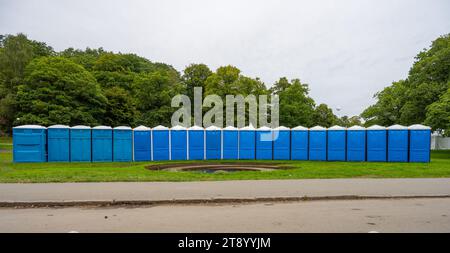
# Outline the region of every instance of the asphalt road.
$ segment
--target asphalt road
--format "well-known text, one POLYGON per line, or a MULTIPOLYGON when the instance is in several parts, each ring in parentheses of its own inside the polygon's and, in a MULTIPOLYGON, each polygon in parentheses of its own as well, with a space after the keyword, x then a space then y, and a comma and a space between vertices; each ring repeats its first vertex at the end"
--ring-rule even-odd
POLYGON ((283 203, 273 203, 209 205, 166 205, 149 207, 129 208, 63 208, 59 209, 49 208, 21 209, 0 208, 0 232, 69 232, 74 231, 81 232, 358 232, 365 233, 373 231, 382 232, 450 232, 450 198, 435 199, 336 200, 324 201, 306 201, 283 203))

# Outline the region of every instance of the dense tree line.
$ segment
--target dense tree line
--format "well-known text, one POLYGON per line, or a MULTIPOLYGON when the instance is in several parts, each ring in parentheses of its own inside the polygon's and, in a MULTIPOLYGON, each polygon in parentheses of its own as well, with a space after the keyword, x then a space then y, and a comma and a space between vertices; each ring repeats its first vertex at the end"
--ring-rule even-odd
MULTIPOLYGON (((185 94, 193 99, 193 87, 203 87, 203 96, 215 93, 224 99, 226 95, 248 94, 261 95, 279 94, 280 98, 280 124, 290 127, 301 125, 309 127, 318 124, 328 127, 334 124, 341 124, 347 126, 361 123, 358 117, 346 118, 337 118, 326 104, 317 105, 309 95, 309 86, 298 79, 289 80, 283 76, 269 90, 259 78, 244 76, 239 69, 233 66, 223 66, 214 71, 204 64, 191 64, 180 73, 170 65, 154 62, 134 54, 112 53, 101 48, 80 50, 71 48, 58 52, 45 43, 32 40, 23 34, 12 35, 0 36, 0 133, 10 133, 12 126, 24 124, 39 124, 43 125, 62 124, 73 125, 80 124, 93 125, 102 124, 114 126, 123 125, 135 126, 141 124, 152 126, 160 124, 169 125, 172 113, 178 108, 171 108, 171 98, 177 94, 185 94)), ((436 111, 443 110, 437 105, 436 111)))
POLYGON ((440 131, 446 135, 450 135, 450 33, 433 41, 430 48, 423 50, 417 55, 406 79, 393 82, 392 85, 375 94, 377 103, 367 108, 361 115, 365 120, 367 125, 375 124, 385 125, 398 124, 409 125, 418 123, 422 123, 430 126, 435 130, 440 131))

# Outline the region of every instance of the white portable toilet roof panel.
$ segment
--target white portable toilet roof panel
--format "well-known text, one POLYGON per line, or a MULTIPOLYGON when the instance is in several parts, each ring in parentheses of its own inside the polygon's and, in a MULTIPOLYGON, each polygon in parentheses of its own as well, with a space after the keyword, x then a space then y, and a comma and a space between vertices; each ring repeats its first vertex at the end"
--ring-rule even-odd
POLYGON ((290 130, 296 131, 294 130, 301 131, 305 131, 309 129, 303 126, 297 126, 293 128, 290 130))
POLYGON ((159 125, 155 127, 154 126, 153 130, 168 130, 170 129, 166 127, 161 125, 159 125))
POLYGON ((358 131, 362 131, 366 130, 366 128, 361 126, 356 125, 348 128, 346 129, 348 130, 358 131))
POLYGON ((46 129, 46 127, 39 125, 23 125, 14 127, 16 129, 46 129))
POLYGON ((218 127, 213 125, 214 126, 210 126, 205 129, 207 131, 215 131, 220 130, 222 129, 218 127))
POLYGON ((275 131, 287 130, 290 130, 290 128, 283 126, 279 126, 273 129, 275 131))
POLYGON ((396 124, 394 125, 392 125, 386 128, 389 130, 402 130, 409 129, 405 126, 396 124))
POLYGON ((82 125, 79 125, 71 127, 71 129, 91 129, 91 127, 89 126, 82 125))
POLYGON ((133 129, 135 131, 148 131, 152 129, 145 126, 141 125, 133 129))
POLYGON ((224 130, 237 130, 237 128, 233 126, 228 126, 224 128, 222 129, 224 130))
POLYGON ((266 126, 263 126, 258 128, 257 127, 256 131, 268 131, 273 130, 271 128, 266 126))
POLYGON ((416 124, 409 126, 408 129, 413 130, 430 130, 431 128, 431 127, 419 124, 416 124))
POLYGON ((119 127, 114 127, 114 130, 132 130, 132 128, 127 126, 117 126, 119 127))
POLYGON ((246 126, 239 129, 240 130, 257 130, 252 126, 254 125, 248 125, 250 126, 246 126))
POLYGON ((188 128, 188 130, 204 130, 204 128, 196 125, 193 126, 188 128))
POLYGON ((308 130, 313 131, 322 131, 327 129, 321 126, 315 126, 311 128, 308 130))
POLYGON ((109 126, 95 126, 97 127, 93 127, 93 129, 102 130, 108 130, 113 129, 109 126))
POLYGON ((386 130, 386 127, 377 125, 373 125, 369 127, 368 126, 367 130, 386 130))
POLYGON ((70 128, 70 127, 66 125, 57 124, 55 125, 49 126, 48 129, 65 129, 70 128))
POLYGON ((346 130, 346 128, 341 126, 335 125, 333 126, 328 128, 328 130, 346 130))
POLYGON ((173 127, 172 126, 171 130, 186 130, 187 128, 180 125, 177 125, 173 127))

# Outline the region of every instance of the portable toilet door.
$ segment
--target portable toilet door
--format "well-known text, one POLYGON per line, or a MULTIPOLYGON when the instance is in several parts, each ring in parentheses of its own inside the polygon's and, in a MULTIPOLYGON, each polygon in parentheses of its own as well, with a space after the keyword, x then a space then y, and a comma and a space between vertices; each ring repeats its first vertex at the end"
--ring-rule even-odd
POLYGON ((221 136, 221 129, 218 127, 214 126, 210 126, 205 129, 206 147, 206 160, 220 160, 221 158, 221 141, 222 143, 221 136))
POLYGON ((386 128, 378 125, 374 125, 367 128, 366 131, 367 140, 366 138, 367 156, 367 161, 374 162, 387 162, 387 132, 386 128))
POLYGON ((309 129, 309 160, 318 160, 323 161, 327 160, 327 135, 326 128, 320 126, 316 126, 309 129))
POLYGON ((291 129, 291 159, 294 160, 308 160, 309 138, 308 128, 302 126, 298 126, 296 127, 291 129))
POLYGON ((272 160, 273 158, 273 134, 271 128, 264 126, 262 126, 256 130, 256 159, 259 160, 272 160))
POLYGON ((70 128, 70 162, 91 162, 91 127, 82 125, 77 125, 79 126, 74 126, 70 128))
POLYGON ((239 158, 239 141, 238 132, 237 128, 236 128, 232 126, 226 126, 222 131, 222 158, 225 159, 231 159, 235 160, 239 158))
POLYGON ((273 143, 273 159, 276 160, 290 160, 291 145, 290 141, 291 137, 291 132, 289 128, 283 126, 279 126, 279 127, 273 129, 272 135, 273 143))
POLYGON ((408 128, 404 126, 400 125, 393 125, 387 128, 388 132, 388 162, 408 162, 408 128))
POLYGON ((188 159, 191 160, 204 160, 205 158, 205 133, 204 128, 197 126, 193 126, 189 128, 188 129, 188 144, 189 142, 188 149, 188 159))
POLYGON ((152 157, 154 161, 163 161, 170 160, 170 149, 169 130, 168 128, 160 125, 158 126, 153 128, 152 131, 152 146, 151 150, 153 151, 153 155, 152 157))
POLYGON ((115 127, 113 130, 113 161, 129 162, 132 161, 133 157, 133 133, 131 127, 125 126, 118 126, 120 127, 115 127))
POLYGON ((112 128, 108 126, 97 126, 92 129, 92 162, 111 162, 113 159, 113 142, 112 144, 113 133, 112 128))
POLYGON ((239 130, 239 159, 245 160, 246 159, 251 159, 249 160, 255 159, 255 151, 256 147, 255 140, 255 129, 251 124, 250 126, 244 127, 240 129, 239 130))
POLYGON ((47 160, 46 148, 47 144, 47 130, 45 127, 38 125, 21 125, 13 128, 13 162, 46 162, 47 160))
POLYGON ((345 127, 337 126, 333 126, 327 129, 327 160, 330 161, 345 161, 346 159, 346 134, 347 132, 345 127))
POLYGON ((134 161, 150 161, 151 159, 151 129, 147 127, 143 126, 139 126, 133 129, 133 136, 134 138, 133 143, 133 147, 134 161))
POLYGON ((171 149, 171 160, 187 160, 187 132, 185 127, 177 125, 177 126, 172 127, 170 131, 171 149))
POLYGON ((412 125, 408 127, 409 131, 409 162, 430 162, 431 135, 431 128, 427 126, 416 124, 417 125, 412 125))
POLYGON ((70 162, 70 127, 63 125, 54 125, 47 128, 48 144, 47 142, 48 148, 48 162, 70 162))
POLYGON ((347 129, 347 160, 350 161, 365 161, 366 149, 366 130, 364 127, 358 126, 353 126, 347 129))

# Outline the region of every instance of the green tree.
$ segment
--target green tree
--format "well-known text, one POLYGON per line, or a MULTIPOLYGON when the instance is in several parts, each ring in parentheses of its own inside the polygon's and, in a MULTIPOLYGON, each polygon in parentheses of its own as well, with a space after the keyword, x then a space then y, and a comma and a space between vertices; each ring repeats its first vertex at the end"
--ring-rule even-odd
POLYGON ((278 84, 283 83, 283 87, 281 90, 279 85, 278 88, 272 89, 272 93, 273 92, 279 95, 280 103, 280 109, 279 113, 280 117, 280 124, 289 127, 295 127, 299 125, 310 127, 314 124, 314 109, 315 103, 313 99, 308 96, 309 89, 307 84, 302 84, 299 79, 294 79, 291 85, 288 81, 286 85, 284 78, 280 78, 280 81, 277 82, 278 84))
POLYGON ((410 70, 407 78, 398 82, 394 82, 391 86, 376 94, 377 103, 367 108, 361 115, 366 121, 366 124, 375 124, 388 125, 396 123, 407 125, 425 122, 428 114, 428 106, 436 102, 447 90, 449 86, 450 76, 450 34, 435 39, 429 48, 422 51, 415 57, 415 61, 410 70))
POLYGON ((434 129, 442 133, 446 136, 450 136, 450 87, 446 92, 446 93, 441 96, 440 99, 427 107, 427 115, 425 123, 434 129))
POLYGON ((321 104, 315 108, 314 115, 314 125, 319 125, 325 127, 329 127, 337 123, 337 118, 333 113, 332 109, 330 108, 325 104, 321 104))
POLYGON ((14 124, 40 124, 44 125, 59 124, 65 124, 69 125, 84 124, 91 125, 99 123, 104 113, 104 106, 107 101, 102 94, 99 86, 93 76, 81 66, 71 61, 61 57, 42 57, 34 60, 28 65, 25 72, 24 83, 18 87, 17 98, 17 118, 14 124))
POLYGON ((30 40, 23 34, 19 34, 15 35, 0 36, 0 132, 5 132, 9 133, 16 117, 16 99, 18 86, 23 83, 24 71, 28 63, 35 58, 54 54, 53 49, 42 42, 30 40))
POLYGON ((128 92, 123 89, 119 87, 112 87, 104 91, 104 94, 107 100, 105 111, 103 118, 103 124, 113 126, 118 126, 122 125, 129 126, 134 126, 135 119, 138 117, 134 99, 132 97, 128 92))
POLYGON ((194 95, 194 87, 199 87, 203 88, 203 92, 205 89, 206 81, 208 77, 212 74, 212 71, 204 64, 191 64, 185 68, 183 72, 182 80, 186 87, 186 91, 189 98, 193 101, 194 95))

